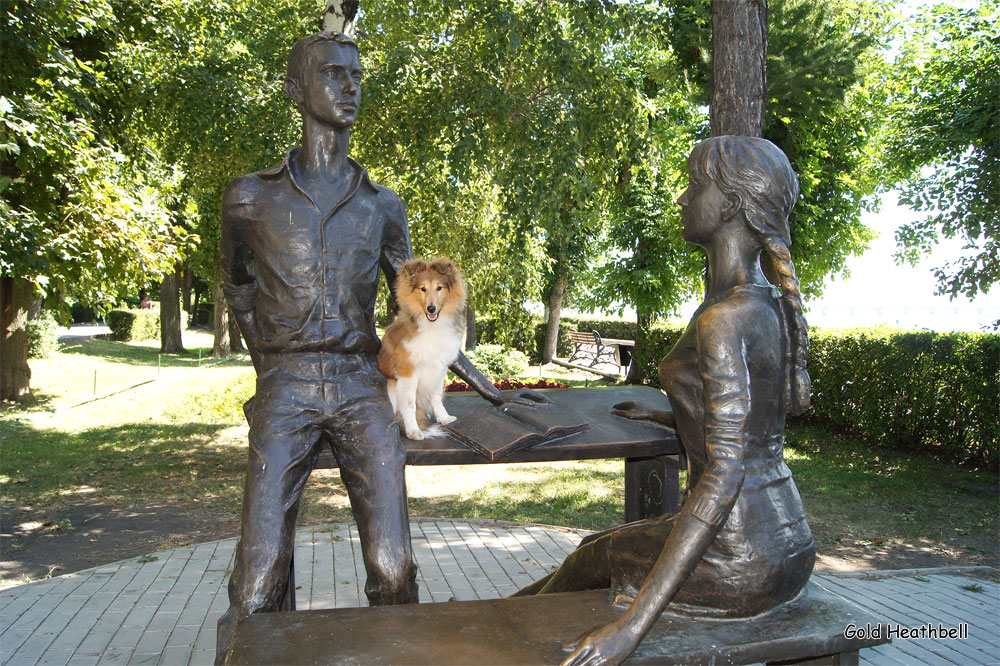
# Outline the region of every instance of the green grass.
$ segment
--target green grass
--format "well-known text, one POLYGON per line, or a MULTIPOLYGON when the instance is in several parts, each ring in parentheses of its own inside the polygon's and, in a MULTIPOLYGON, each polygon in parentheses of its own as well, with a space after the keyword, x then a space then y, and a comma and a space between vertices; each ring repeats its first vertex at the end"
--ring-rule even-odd
MULTIPOLYGON (((199 368, 196 354, 164 357, 159 380, 82 406, 66 407, 91 391, 94 371, 111 386, 125 387, 156 376, 158 349, 155 342, 128 344, 97 340, 64 348, 47 360, 32 361, 33 385, 42 397, 27 406, 5 403, 0 411, 0 493, 5 508, 39 513, 58 526, 61 508, 87 501, 123 508, 154 500, 233 521, 239 513, 246 456, 246 426, 241 404, 253 393, 254 372, 246 358, 210 367, 208 358, 199 368)), ((821 547, 847 545, 876 551, 904 541, 939 553, 958 550, 996 560, 998 538, 997 481, 993 474, 954 467, 920 456, 871 449, 864 441, 842 436, 816 425, 794 424, 788 428, 787 458, 821 547)), ((619 459, 560 463, 407 468, 411 516, 484 518, 602 530, 623 521, 623 465, 619 459)), ((317 470, 307 487, 300 520, 305 525, 350 520, 349 503, 336 471, 317 470)), ((604 384, 579 373, 553 365, 530 368, 523 380, 545 378, 580 386, 604 384)), ((187 331, 184 342, 193 350, 210 348, 210 335, 187 331)))
POLYGON ((890 540, 947 544, 966 536, 982 536, 984 543, 994 542, 999 529, 997 507, 998 487, 995 475, 989 472, 965 469, 920 455, 872 448, 862 440, 836 434, 821 426, 806 424, 788 426, 785 458, 792 472, 813 526, 826 540, 837 543, 842 541, 875 547, 889 545, 890 540))
MULTIPOLYGON (((219 361, 212 357, 212 333, 198 330, 188 330, 183 333, 187 354, 160 354, 158 340, 137 341, 125 343, 102 339, 84 339, 61 345, 56 353, 47 358, 31 360, 33 399, 25 406, 27 411, 61 408, 145 381, 158 379, 182 369, 199 369, 219 361)), ((250 360, 245 356, 232 358, 226 364, 250 367, 250 360)))
MULTIPOLYGON (((606 529, 623 522, 624 484, 621 459, 552 464, 508 465, 502 472, 501 479, 454 490, 425 495, 419 491, 410 493, 410 511, 419 516, 478 518, 568 526, 596 530, 606 529)), ((473 473, 472 466, 464 466, 458 476, 473 473)))

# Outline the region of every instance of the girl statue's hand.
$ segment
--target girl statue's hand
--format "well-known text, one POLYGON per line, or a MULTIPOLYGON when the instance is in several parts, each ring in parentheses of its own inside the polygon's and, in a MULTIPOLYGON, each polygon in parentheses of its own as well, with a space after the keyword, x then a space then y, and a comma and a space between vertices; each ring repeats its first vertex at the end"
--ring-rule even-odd
POLYGON ((562 662, 562 666, 588 666, 609 665, 616 666, 625 661, 638 645, 642 636, 627 619, 627 615, 608 624, 591 631, 563 647, 574 651, 562 662))
POLYGON ((644 404, 638 401, 624 401, 614 405, 611 414, 635 420, 651 420, 655 418, 652 410, 644 404))

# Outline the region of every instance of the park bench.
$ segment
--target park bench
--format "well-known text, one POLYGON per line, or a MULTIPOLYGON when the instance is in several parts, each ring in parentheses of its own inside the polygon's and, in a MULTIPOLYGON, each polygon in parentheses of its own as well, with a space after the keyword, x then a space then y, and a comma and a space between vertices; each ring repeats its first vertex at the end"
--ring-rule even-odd
POLYGON ((602 340, 600 334, 595 331, 588 332, 570 331, 570 336, 574 346, 574 350, 567 362, 573 363, 580 361, 587 362, 588 367, 593 367, 601 363, 618 364, 617 346, 612 344, 605 344, 602 340))
MULTIPOLYGON (((238 621, 226 664, 296 663, 301 664, 559 664, 566 655, 560 647, 593 628, 617 619, 625 610, 610 604, 610 589, 487 600, 257 614, 238 621)), ((798 598, 760 616, 743 620, 722 621, 663 613, 626 664, 746 664, 751 663, 858 664, 858 649, 888 642, 886 638, 846 637, 845 627, 877 625, 878 619, 812 581, 798 598)))

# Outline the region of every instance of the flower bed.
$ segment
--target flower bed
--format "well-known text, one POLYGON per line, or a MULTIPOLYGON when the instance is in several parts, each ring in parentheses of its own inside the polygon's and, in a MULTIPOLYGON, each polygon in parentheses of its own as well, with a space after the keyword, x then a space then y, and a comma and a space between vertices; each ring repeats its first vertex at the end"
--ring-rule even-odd
MULTIPOLYGON (((557 382, 553 382, 542 379, 534 382, 525 383, 520 381, 508 379, 492 383, 500 390, 512 390, 525 388, 532 389, 540 389, 569 388, 567 384, 557 382)), ((463 382, 455 381, 446 385, 445 392, 463 392, 472 391, 473 389, 463 382)))

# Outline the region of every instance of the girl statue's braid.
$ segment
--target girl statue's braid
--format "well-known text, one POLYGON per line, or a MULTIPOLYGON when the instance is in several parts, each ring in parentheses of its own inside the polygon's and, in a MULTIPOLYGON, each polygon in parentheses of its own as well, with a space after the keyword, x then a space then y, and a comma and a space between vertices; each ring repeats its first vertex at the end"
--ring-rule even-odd
POLYGON ((788 329, 788 343, 786 355, 788 363, 789 380, 787 384, 786 398, 789 413, 798 414, 807 410, 810 404, 811 381, 807 369, 807 361, 809 345, 808 330, 802 307, 802 299, 798 281, 788 248, 782 240, 770 235, 764 241, 768 253, 771 257, 779 278, 782 294, 782 303, 785 309, 788 329))

